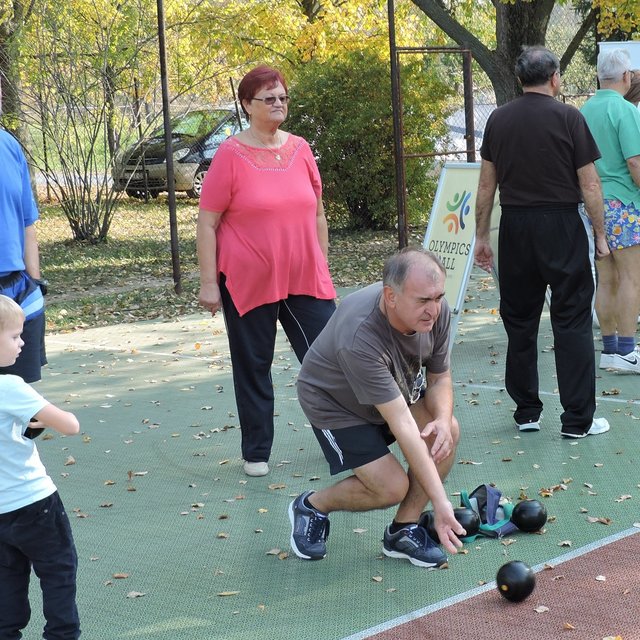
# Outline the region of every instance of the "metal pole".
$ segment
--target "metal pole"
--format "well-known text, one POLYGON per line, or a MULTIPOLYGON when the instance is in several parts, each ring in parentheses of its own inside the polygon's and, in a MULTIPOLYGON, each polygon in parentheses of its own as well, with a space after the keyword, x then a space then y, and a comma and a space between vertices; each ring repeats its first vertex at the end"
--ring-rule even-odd
POLYGON ((399 73, 396 49, 394 0, 388 0, 388 12, 391 82, 391 90, 393 117, 395 170, 396 182, 396 198, 398 229, 398 240, 399 248, 407 247, 407 230, 405 180, 405 171, 402 136, 401 108, 399 99, 400 93, 399 73))
POLYGON ((167 73, 163 0, 157 0, 158 37, 161 79, 163 114, 167 178, 170 231, 174 289, 178 296, 182 293, 176 211, 175 184, 173 162, 172 134, 169 110, 169 103, 167 73))
POLYGON ((230 76, 229 80, 233 99, 235 108, 236 117, 240 131, 243 129, 242 124, 242 120, 240 114, 235 88, 233 82, 233 80, 230 76))
POLYGON ((463 59, 463 72, 464 100, 466 139, 466 144, 467 162, 475 162, 476 158, 475 145, 475 128, 474 115, 473 92, 472 63, 472 55, 470 50, 466 49, 462 51, 463 59))
MULTIPOLYGON (((135 117, 137 124, 139 139, 140 143, 142 143, 143 137, 143 131, 141 115, 141 108, 139 96, 138 80, 134 77, 134 95, 135 117)), ((148 185, 148 176, 146 168, 145 155, 145 149, 144 145, 141 145, 141 166, 143 174, 144 188, 144 199, 146 203, 148 203, 150 196, 148 185)))

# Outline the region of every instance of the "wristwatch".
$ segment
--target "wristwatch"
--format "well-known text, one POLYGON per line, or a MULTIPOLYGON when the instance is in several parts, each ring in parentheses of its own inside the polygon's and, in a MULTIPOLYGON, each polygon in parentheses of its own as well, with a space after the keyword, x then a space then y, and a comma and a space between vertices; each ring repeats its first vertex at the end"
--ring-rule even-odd
POLYGON ((43 296, 46 296, 48 291, 48 281, 45 279, 40 279, 32 278, 32 281, 38 285, 40 289, 43 296))

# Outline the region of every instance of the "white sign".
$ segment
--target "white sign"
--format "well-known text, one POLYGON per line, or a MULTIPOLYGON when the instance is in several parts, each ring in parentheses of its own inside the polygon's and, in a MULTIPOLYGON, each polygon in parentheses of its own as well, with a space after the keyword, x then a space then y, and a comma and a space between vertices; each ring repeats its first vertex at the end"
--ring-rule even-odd
MULTIPOLYGON (((446 163, 441 172, 423 244, 424 248, 438 255, 447 270, 447 276, 445 284, 445 296, 451 309, 451 345, 463 307, 464 298, 474 258, 476 197, 481 163, 446 163)), ((496 195, 491 223, 495 222, 496 208, 499 212, 496 195)))
POLYGON ((640 69, 640 41, 624 41, 622 42, 599 42, 599 48, 601 52, 608 49, 624 49, 629 53, 631 60, 631 69, 640 69))

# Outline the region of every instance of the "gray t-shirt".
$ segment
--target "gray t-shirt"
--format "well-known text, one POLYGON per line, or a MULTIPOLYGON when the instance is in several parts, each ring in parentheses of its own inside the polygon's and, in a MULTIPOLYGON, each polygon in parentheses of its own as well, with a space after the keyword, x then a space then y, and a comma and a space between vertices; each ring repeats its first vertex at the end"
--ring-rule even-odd
POLYGON ((351 294, 344 299, 305 356, 297 383, 299 401, 307 417, 317 429, 336 429, 365 424, 384 424, 384 420, 374 405, 390 402, 402 394, 409 404, 417 399, 421 381, 421 364, 431 373, 442 373, 449 370, 448 346, 450 322, 450 310, 444 299, 440 314, 431 332, 405 335, 393 329, 379 307, 383 284, 379 282, 351 294))

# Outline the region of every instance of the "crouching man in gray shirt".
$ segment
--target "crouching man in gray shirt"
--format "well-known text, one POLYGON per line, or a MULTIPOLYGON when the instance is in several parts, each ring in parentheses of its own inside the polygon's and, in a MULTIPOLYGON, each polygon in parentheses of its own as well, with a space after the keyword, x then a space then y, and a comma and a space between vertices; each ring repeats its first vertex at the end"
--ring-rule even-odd
POLYGON ((448 353, 450 314, 444 295, 446 272, 436 255, 411 248, 392 256, 384 266, 382 283, 376 283, 346 297, 305 356, 298 380, 298 398, 328 461, 332 475, 351 470, 352 474, 331 486, 316 492, 308 491, 297 497, 288 508, 292 526, 291 545, 297 557, 312 560, 325 558, 329 526, 328 514, 334 511, 365 511, 399 505, 393 522, 384 529, 383 553, 390 557, 406 559, 420 567, 441 567, 448 559, 422 525, 421 514, 429 501, 433 506, 436 531, 444 548, 454 554, 465 531, 456 520, 442 483, 452 467, 460 428, 453 414, 453 394, 448 353), (409 466, 407 471, 388 447, 396 440, 409 466), (426 387, 422 369, 426 368, 426 387))

